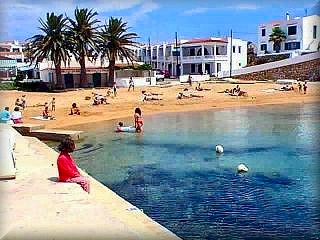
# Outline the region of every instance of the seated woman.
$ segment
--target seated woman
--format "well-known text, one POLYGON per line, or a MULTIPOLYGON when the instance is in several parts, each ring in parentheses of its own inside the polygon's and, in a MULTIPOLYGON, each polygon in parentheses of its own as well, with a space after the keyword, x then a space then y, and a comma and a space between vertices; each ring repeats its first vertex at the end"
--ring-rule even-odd
POLYGON ((71 156, 70 153, 74 151, 75 147, 75 144, 73 140, 69 137, 68 137, 61 141, 61 142, 59 146, 58 147, 58 151, 59 149, 60 153, 57 160, 57 164, 59 175, 59 181, 62 182, 76 183, 80 185, 86 192, 90 193, 90 183, 88 177, 81 176, 79 171, 76 166, 75 162, 71 156))
POLYGON ((3 111, 0 112, 0 123, 10 123, 11 119, 11 115, 9 111, 9 107, 5 107, 3 111))
POLYGON ((11 120, 12 120, 14 124, 21 123, 23 123, 22 118, 22 114, 19 107, 17 105, 14 109, 14 110, 11 114, 11 120))
POLYGON ((80 115, 80 110, 77 106, 76 103, 73 103, 72 106, 71 111, 69 115, 80 115))

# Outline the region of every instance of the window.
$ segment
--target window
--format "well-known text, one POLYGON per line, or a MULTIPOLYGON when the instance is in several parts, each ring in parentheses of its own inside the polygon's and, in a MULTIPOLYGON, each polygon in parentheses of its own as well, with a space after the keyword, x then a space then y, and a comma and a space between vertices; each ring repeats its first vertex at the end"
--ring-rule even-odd
POLYGON ((267 30, 263 29, 261 31, 261 36, 265 36, 266 35, 266 31, 267 30))
POLYGON ((191 64, 191 73, 194 73, 195 71, 195 64, 191 64))
POLYGON ((241 66, 241 63, 239 63, 239 66, 241 66))
POLYGON ((233 53, 237 52, 236 51, 236 47, 234 45, 233 47, 233 53))
POLYGON ((22 63, 22 59, 17 59, 17 61, 18 63, 22 63))
POLYGON ((216 48, 216 55, 220 55, 220 53, 219 49, 220 49, 217 45, 216 48))
POLYGON ((288 35, 296 35, 297 31, 297 26, 289 26, 288 29, 288 35))
POLYGON ((241 46, 238 46, 238 52, 241 53, 241 46))
POLYGON ((190 49, 190 56, 195 56, 195 49, 190 49))
POLYGON ((261 52, 262 51, 266 51, 267 49, 267 44, 261 44, 260 47, 261 52))
POLYGON ((317 37, 317 27, 315 24, 313 27, 313 39, 316 39, 317 37))
POLYGON ((291 50, 300 49, 300 42, 288 42, 290 43, 285 43, 285 50, 291 50))

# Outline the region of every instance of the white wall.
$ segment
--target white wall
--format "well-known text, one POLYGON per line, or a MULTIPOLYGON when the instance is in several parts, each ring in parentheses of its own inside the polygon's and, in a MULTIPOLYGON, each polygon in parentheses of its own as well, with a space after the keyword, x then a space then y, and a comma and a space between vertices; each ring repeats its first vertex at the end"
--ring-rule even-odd
MULTIPOLYGON (((155 86, 156 84, 156 77, 134 77, 132 78, 135 87, 146 86, 155 86)), ((129 86, 129 84, 130 78, 116 78, 115 80, 117 87, 123 87, 128 88, 129 86)))
POLYGON ((303 49, 306 50, 313 51, 317 51, 318 43, 319 45, 320 33, 320 16, 316 15, 311 15, 313 16, 308 16, 303 18, 302 27, 303 25, 303 49), (316 37, 314 40, 313 36, 313 26, 317 26, 316 37))
MULTIPOLYGON (((210 80, 210 75, 206 74, 202 75, 191 75, 192 79, 192 82, 196 82, 210 80)), ((179 76, 180 83, 181 82, 186 82, 184 83, 188 82, 189 75, 183 75, 179 76)))
MULTIPOLYGON (((233 38, 232 41, 232 46, 235 46, 235 52, 236 53, 232 52, 232 68, 233 70, 242 68, 247 65, 247 41, 244 41, 240 39, 233 38), (239 54, 239 51, 239 47, 241 47, 241 50, 239 54)), ((231 39, 232 38, 228 37, 228 44, 227 49, 228 59, 228 68, 229 70, 230 63, 231 51, 233 51, 233 47, 231 47, 231 39)), ((225 65, 224 68, 227 67, 227 65, 223 64, 225 65)))
MULTIPOLYGON (((249 73, 262 71, 281 67, 304 62, 309 61, 320 58, 320 52, 315 52, 317 53, 312 53, 300 56, 294 58, 290 58, 278 61, 263 64, 244 68, 232 71, 232 76, 236 75, 245 74, 249 73)), ((229 77, 229 73, 230 72, 226 71, 225 72, 221 72, 218 74, 218 78, 229 77)))

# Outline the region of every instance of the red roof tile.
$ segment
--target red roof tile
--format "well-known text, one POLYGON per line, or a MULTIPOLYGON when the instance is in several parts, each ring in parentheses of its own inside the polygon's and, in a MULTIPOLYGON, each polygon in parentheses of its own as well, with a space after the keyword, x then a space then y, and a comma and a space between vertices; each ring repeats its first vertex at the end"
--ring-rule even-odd
POLYGON ((194 38, 196 39, 192 39, 184 43, 181 44, 186 44, 201 43, 207 43, 211 42, 222 43, 228 43, 228 41, 224 39, 220 39, 206 38, 194 38))

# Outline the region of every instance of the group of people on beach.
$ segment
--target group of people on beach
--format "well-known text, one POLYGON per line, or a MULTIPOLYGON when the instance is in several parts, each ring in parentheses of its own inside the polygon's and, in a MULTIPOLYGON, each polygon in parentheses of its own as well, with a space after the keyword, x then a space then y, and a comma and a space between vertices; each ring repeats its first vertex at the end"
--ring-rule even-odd
POLYGON ((15 106, 23 109, 23 111, 26 107, 27 106, 26 101, 26 95, 22 95, 22 96, 21 98, 17 98, 15 102, 15 106))
POLYGON ((299 93, 301 93, 303 88, 303 93, 306 94, 307 92, 307 81, 305 81, 302 85, 301 82, 298 82, 298 87, 299 93))

